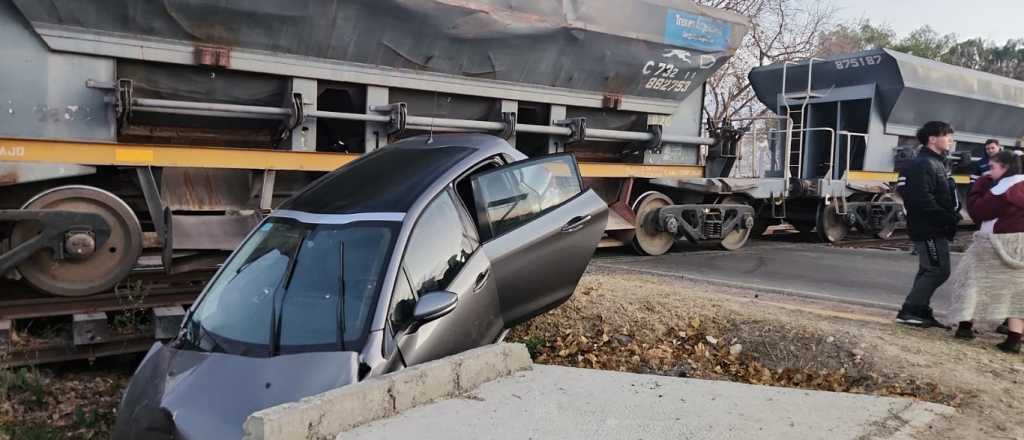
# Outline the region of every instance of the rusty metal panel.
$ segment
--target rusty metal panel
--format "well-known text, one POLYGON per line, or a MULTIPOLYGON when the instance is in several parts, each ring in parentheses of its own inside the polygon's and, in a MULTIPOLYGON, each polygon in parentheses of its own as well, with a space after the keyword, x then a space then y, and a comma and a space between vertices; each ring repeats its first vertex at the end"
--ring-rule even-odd
POLYGON ((172 215, 173 246, 174 250, 234 250, 244 238, 259 222, 259 217, 255 215, 172 215))
POLYGON ((251 171, 245 170, 202 168, 164 168, 161 179, 161 198, 164 204, 173 211, 221 211, 255 209, 258 200, 254 197, 251 171))

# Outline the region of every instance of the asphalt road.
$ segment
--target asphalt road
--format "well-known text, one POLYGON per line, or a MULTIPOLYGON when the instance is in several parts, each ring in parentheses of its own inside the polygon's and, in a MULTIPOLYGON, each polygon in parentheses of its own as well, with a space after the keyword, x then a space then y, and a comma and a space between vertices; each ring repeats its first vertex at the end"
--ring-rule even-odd
MULTIPOLYGON (((783 243, 771 241, 751 241, 745 248, 734 252, 699 250, 681 250, 657 257, 632 256, 621 252, 599 252, 592 265, 637 270, 652 273, 677 275, 699 279, 742 284, 775 290, 826 296, 857 303, 875 304, 889 308, 899 308, 909 289, 917 270, 917 256, 901 251, 837 248, 815 243, 783 243)), ((948 283, 937 292, 932 304, 937 312, 945 311, 950 302, 948 283)), ((954 269, 960 256, 953 254, 954 269)))

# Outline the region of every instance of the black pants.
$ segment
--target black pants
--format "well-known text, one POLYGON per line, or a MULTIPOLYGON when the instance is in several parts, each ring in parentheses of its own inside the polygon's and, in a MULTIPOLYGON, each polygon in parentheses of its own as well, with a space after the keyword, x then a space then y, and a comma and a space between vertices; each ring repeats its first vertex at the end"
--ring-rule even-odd
POLYGON ((935 292, 950 276, 951 270, 949 240, 942 238, 938 238, 913 243, 919 259, 919 268, 912 287, 903 305, 904 310, 912 312, 927 309, 930 305, 931 299, 935 292))

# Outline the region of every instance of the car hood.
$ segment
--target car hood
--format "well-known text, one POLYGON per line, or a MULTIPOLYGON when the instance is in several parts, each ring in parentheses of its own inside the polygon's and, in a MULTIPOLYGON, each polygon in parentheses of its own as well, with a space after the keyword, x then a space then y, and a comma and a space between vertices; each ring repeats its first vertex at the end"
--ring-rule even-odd
POLYGON ((357 381, 358 360, 355 352, 318 352, 260 358, 176 349, 158 342, 149 351, 131 380, 120 405, 113 436, 114 440, 129 439, 242 439, 243 423, 251 413, 280 404, 294 401, 357 381))

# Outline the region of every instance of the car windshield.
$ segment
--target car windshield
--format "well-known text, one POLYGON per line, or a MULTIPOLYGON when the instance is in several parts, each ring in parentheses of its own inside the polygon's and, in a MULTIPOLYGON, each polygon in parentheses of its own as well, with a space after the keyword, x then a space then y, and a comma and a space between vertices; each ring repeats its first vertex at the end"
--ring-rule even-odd
POLYGON ((303 223, 290 218, 270 217, 241 246, 215 278, 186 326, 183 342, 195 349, 259 357, 301 352, 346 350, 357 351, 362 348, 400 222, 358 222, 340 225, 303 223))

